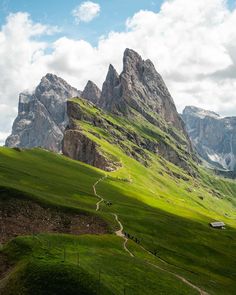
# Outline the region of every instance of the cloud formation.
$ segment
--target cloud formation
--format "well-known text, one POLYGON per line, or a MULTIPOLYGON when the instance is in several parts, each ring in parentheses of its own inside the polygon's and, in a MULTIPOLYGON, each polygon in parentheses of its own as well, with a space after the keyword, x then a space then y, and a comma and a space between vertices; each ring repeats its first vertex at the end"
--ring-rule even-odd
POLYGON ((72 12, 73 17, 74 16, 77 23, 84 22, 88 23, 88 22, 92 21, 95 17, 99 15, 100 11, 100 5, 96 3, 89 1, 85 1, 87 2, 84 2, 79 6, 75 8, 72 12))
POLYGON ((96 47, 83 40, 75 40, 63 37, 50 44, 38 41, 37 37, 52 33, 55 29, 45 25, 33 23, 28 14, 23 13, 11 14, 0 32, 0 70, 2 74, 0 81, 0 112, 4 114, 0 116, 0 133, 9 132, 12 120, 16 113, 19 92, 28 89, 32 90, 38 83, 41 77, 48 72, 57 74, 79 89, 83 88, 89 78, 100 86, 104 80, 109 63, 113 64, 118 71, 122 70, 122 58, 123 52, 126 47, 132 48, 137 51, 145 58, 150 58, 154 63, 158 71, 162 74, 180 112, 185 105, 194 105, 212 110, 224 115, 236 115, 236 101, 235 97, 236 81, 236 23, 236 10, 230 11, 224 0, 169 0, 164 2, 159 12, 145 11, 140 11, 127 20, 125 32, 111 32, 106 36, 101 37, 96 47))
POLYGON ((3 139, 4 135, 10 131, 13 120, 17 113, 18 97, 19 92, 25 89, 31 89, 35 83, 47 69, 40 61, 41 57, 44 55, 44 51, 47 47, 46 43, 32 40, 34 37, 38 37, 44 35, 52 34, 58 29, 32 22, 28 14, 19 12, 15 14, 11 14, 7 17, 6 24, 1 28, 0 35, 0 70, 1 74, 0 85, 0 143, 3 139))

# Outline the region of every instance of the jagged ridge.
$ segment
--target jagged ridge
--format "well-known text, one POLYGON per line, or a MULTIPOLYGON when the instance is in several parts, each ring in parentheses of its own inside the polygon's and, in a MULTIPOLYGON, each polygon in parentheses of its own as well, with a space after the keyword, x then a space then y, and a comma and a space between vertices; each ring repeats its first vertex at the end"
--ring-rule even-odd
POLYGON ((119 130, 119 124, 111 124, 112 120, 105 124, 99 124, 105 120, 93 115, 93 126, 99 126, 113 135, 113 143, 117 143, 128 154, 148 166, 149 152, 159 155, 193 174, 193 170, 188 163, 194 156, 189 138, 185 130, 183 121, 177 112, 172 98, 162 78, 150 60, 143 60, 139 54, 130 49, 126 49, 123 58, 123 72, 119 75, 113 66, 109 66, 106 79, 101 90, 92 81, 88 81, 82 93, 69 85, 62 79, 52 74, 48 74, 42 78, 41 82, 32 95, 26 94, 20 95, 19 110, 18 116, 14 123, 12 134, 6 141, 6 146, 28 148, 40 146, 57 152, 61 151, 63 139, 63 151, 65 155, 106 170, 115 170, 119 161, 112 161, 103 153, 101 148, 83 133, 82 124, 74 121, 91 121, 91 116, 89 112, 81 114, 81 110, 78 106, 72 107, 70 102, 67 109, 67 99, 74 97, 81 97, 91 102, 100 108, 108 115, 116 116, 126 122, 127 126, 122 126, 122 130, 119 130), (125 130, 133 124, 140 125, 139 120, 145 124, 149 124, 143 136, 140 126, 134 134, 131 128, 125 130), (115 130, 117 130, 132 144, 128 147, 124 145, 115 130), (158 130, 148 142, 145 136, 152 133, 153 128, 158 130))
POLYGON ((218 169, 224 169, 232 171, 236 171, 236 139, 235 135, 236 127, 236 117, 227 117, 223 118, 214 112, 195 107, 189 106, 184 109, 182 116, 184 120, 190 137, 194 147, 200 156, 209 163, 218 169))
POLYGON ((19 97, 18 115, 12 127, 12 134, 7 139, 5 145, 8 147, 21 147, 25 148, 42 147, 57 152, 61 151, 61 144, 65 128, 68 123, 68 120, 66 108, 66 100, 69 98, 80 95, 80 92, 76 89, 70 86, 67 82, 53 74, 48 74, 42 78, 40 83, 32 94, 26 93, 21 93, 19 97))

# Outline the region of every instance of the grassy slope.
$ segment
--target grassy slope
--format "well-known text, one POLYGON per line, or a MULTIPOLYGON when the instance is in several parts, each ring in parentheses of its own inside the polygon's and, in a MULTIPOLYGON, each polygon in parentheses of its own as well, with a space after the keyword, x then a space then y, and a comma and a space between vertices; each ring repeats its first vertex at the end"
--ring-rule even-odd
MULTIPOLYGON (((117 200, 117 193, 112 194, 107 184, 101 185, 101 194, 114 203, 114 207, 120 215, 125 225, 125 230, 135 236, 142 238, 143 243, 148 249, 157 250, 159 255, 169 263, 180 266, 185 270, 191 271, 190 277, 197 282, 204 283, 207 288, 214 290, 217 284, 217 279, 224 287, 224 283, 231 289, 229 295, 235 288, 234 281, 236 277, 235 268, 235 251, 236 247, 235 230, 235 220, 236 214, 235 210, 236 200, 235 196, 236 184, 232 181, 226 181, 211 175, 202 169, 199 169, 200 178, 192 179, 177 167, 167 162, 155 155, 149 153, 151 160, 151 167, 146 168, 128 157, 117 147, 108 143, 111 139, 109 133, 100 128, 84 122, 78 122, 88 137, 97 142, 107 153, 119 158, 123 164, 123 168, 114 173, 112 177, 132 179, 132 184, 125 183, 112 179, 108 180, 115 192, 119 191, 119 198, 123 197, 122 201, 117 200), (221 232, 210 229, 208 223, 214 220, 223 220, 228 226, 227 231, 221 232), (185 181, 171 176, 168 170, 180 175, 189 180, 185 181), (230 243, 229 249, 225 252, 225 246, 230 243), (94 132, 100 135, 98 138, 94 132), (201 278, 198 277, 201 272, 201 278)), ((136 122, 122 119, 116 116, 110 116, 91 106, 82 100, 76 100, 85 112, 95 113, 113 123, 123 127, 127 130, 135 130, 144 137, 158 136, 167 137, 163 132, 140 117, 136 117, 136 122)), ((128 146, 130 142, 122 141, 128 146)))
MULTIPOLYGON (((37 286, 43 281, 46 286, 51 283, 46 278, 57 278, 59 274, 54 274, 50 266, 56 263, 61 265, 61 272, 66 271, 66 265, 71 266, 72 277, 68 278, 73 282, 73 270, 78 268, 77 262, 79 253, 81 267, 85 273, 89 273, 96 283, 100 269, 102 273, 101 284, 102 291, 105 285, 114 294, 122 294, 124 287, 128 290, 129 294, 144 294, 144 287, 146 294, 152 294, 157 290, 165 290, 166 294, 171 294, 177 285, 179 294, 189 294, 192 289, 170 275, 147 265, 145 259, 150 260, 149 256, 132 242, 131 248, 140 258, 131 258, 122 248, 122 240, 112 235, 104 236, 82 236, 78 238, 64 235, 42 235, 35 237, 17 238, 4 247, 3 253, 7 253, 13 262, 20 262, 6 288, 8 290, 6 294, 15 294, 26 285, 29 289, 29 295, 32 288, 41 294, 37 286), (145 274, 147 282, 154 282, 147 287, 136 283, 137 277, 141 283, 145 274), (31 273, 33 268, 35 273, 33 281, 30 276, 24 276, 25 272, 31 273), (62 263, 64 255, 64 247, 66 251, 66 263, 62 263)), ((95 205, 97 200, 92 193, 92 184, 103 175, 96 169, 60 156, 41 150, 24 151, 20 152, 1 147, 0 152, 1 178, 0 186, 21 190, 36 200, 49 205, 54 205, 81 211, 89 213, 94 212, 95 205)), ((109 213, 105 218, 115 225, 113 218, 109 213)), ((55 295, 62 286, 60 285, 54 290, 55 295)))
MULTIPOLYGON (((167 264, 156 258, 153 258, 130 240, 128 246, 135 254, 135 258, 131 258, 122 249, 122 240, 112 235, 71 237, 52 235, 42 235, 37 238, 17 238, 14 243, 10 243, 4 250, 12 255, 19 252, 18 257, 12 257, 13 260, 37 263, 42 260, 46 265, 61 261, 64 247, 66 247, 67 255, 66 263, 76 266, 77 262, 77 254, 79 250, 81 268, 96 280, 100 269, 102 273, 101 277, 102 289, 106 287, 115 294, 122 294, 124 285, 128 285, 129 294, 195 294, 199 293, 169 274, 151 267, 145 261, 149 260, 162 267, 176 273, 181 274, 192 282, 206 290, 211 294, 222 294, 221 290, 224 289, 224 294, 234 294, 236 287, 236 241, 235 200, 236 186, 234 182, 219 179, 200 170, 201 177, 196 180, 191 178, 178 168, 167 162, 163 166, 163 160, 151 154, 151 167, 147 168, 124 154, 121 149, 108 142, 107 134, 91 125, 83 123, 85 133, 99 144, 103 150, 116 157, 123 163, 123 167, 116 172, 108 174, 108 178, 97 186, 98 193, 108 200, 112 201, 113 205, 109 207, 102 205, 102 210, 97 213, 110 223, 113 228, 117 226, 111 213, 117 213, 124 226, 126 232, 141 239, 142 245, 149 250, 156 252, 167 264), (207 224, 213 220, 223 220, 228 225, 225 231, 213 230, 207 224), (188 181, 176 178, 171 175, 170 171, 183 175, 188 181), (24 257, 22 244, 28 245, 29 253, 24 257), (94 131, 103 135, 99 138, 94 135, 94 131), (219 191, 222 198, 216 197, 219 191), (19 251, 14 248, 19 247, 19 251)), ((19 152, 1 147, 0 152, 0 185, 14 188, 28 193, 31 197, 51 205, 60 206, 94 214, 97 200, 93 194, 92 185, 105 174, 94 168, 42 150, 35 150, 19 152)), ((108 118, 116 121, 118 118, 108 118)))

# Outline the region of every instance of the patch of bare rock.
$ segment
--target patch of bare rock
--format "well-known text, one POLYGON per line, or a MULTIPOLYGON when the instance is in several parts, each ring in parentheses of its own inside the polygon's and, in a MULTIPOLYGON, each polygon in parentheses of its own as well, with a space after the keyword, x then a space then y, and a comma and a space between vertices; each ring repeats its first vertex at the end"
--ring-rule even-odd
POLYGON ((0 199, 0 243, 5 243, 18 236, 45 233, 62 233, 78 235, 83 234, 103 234, 109 232, 106 223, 96 216, 93 216, 62 212, 58 209, 46 208, 32 201, 11 198, 0 199))

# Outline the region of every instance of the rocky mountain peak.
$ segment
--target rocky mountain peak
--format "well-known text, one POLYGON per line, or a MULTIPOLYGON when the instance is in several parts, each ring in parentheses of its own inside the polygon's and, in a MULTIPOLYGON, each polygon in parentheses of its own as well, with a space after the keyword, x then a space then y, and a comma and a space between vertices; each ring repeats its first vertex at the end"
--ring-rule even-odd
POLYGON ((130 49, 127 48, 124 53, 123 58, 123 71, 124 73, 131 72, 135 71, 136 72, 141 70, 142 63, 142 59, 140 55, 136 52, 134 50, 130 49))
POLYGON ((168 123, 174 125, 174 127, 184 133, 185 133, 183 121, 178 114, 172 98, 160 74, 156 70, 154 64, 149 60, 143 60, 141 56, 138 53, 131 49, 126 49, 123 58, 123 71, 119 76, 118 74, 112 65, 110 65, 106 79, 103 85, 101 99, 100 107, 111 112, 122 114, 127 116, 133 112, 133 110, 137 111, 153 123, 156 116, 161 117, 168 123))
POLYGON ((202 158, 213 166, 217 168, 233 171, 236 171, 236 117, 228 117, 224 118, 214 112, 206 110, 192 106, 187 106, 184 110, 182 116, 186 126, 186 128, 192 142, 193 146, 200 156, 202 158))
POLYGON ((201 118, 210 117, 216 119, 220 119, 221 117, 220 115, 212 111, 207 110, 193 106, 186 106, 184 110, 183 111, 183 115, 188 116, 188 115, 195 116, 201 118))
POLYGON ((101 91, 95 83, 90 80, 89 80, 86 85, 81 95, 81 97, 90 101, 96 104, 99 102, 101 95, 101 91))
POLYGON ((123 61, 125 64, 125 59, 128 58, 135 60, 139 59, 142 60, 141 56, 134 50, 129 48, 126 48, 123 55, 123 61))
POLYGON ((65 128, 68 123, 66 101, 70 98, 77 96, 81 93, 71 86, 63 79, 52 74, 48 74, 43 77, 33 93, 31 94, 26 92, 20 94, 19 99, 18 115, 14 122, 11 135, 6 139, 6 146, 11 147, 23 147, 25 148, 40 147, 59 152, 61 149, 61 144, 65 128))
MULTIPOLYGON (((138 53, 131 49, 126 49, 124 53, 123 62, 123 70, 122 75, 128 74, 129 75, 137 76, 139 80, 143 80, 143 78, 148 78, 148 77, 153 80, 155 80, 158 75, 160 79, 160 75, 157 72, 154 65, 150 59, 144 60, 142 58, 138 53)), ((164 83, 164 81, 161 82, 164 83)), ((146 81, 141 81, 144 82, 146 81)))
POLYGON ((120 81, 119 75, 113 65, 110 64, 109 67, 105 81, 103 84, 102 88, 101 99, 100 104, 101 108, 111 111, 116 112, 116 103, 118 102, 120 95, 119 89, 120 81))
POLYGON ((51 73, 47 73, 44 77, 43 76, 41 80, 43 80, 41 81, 47 80, 53 83, 54 82, 59 80, 64 81, 64 80, 56 75, 51 73))
POLYGON ((36 87, 35 94, 37 97, 46 96, 47 98, 51 96, 51 97, 55 98, 55 93, 57 97, 57 100, 64 100, 64 97, 68 97, 69 96, 73 97, 77 95, 78 94, 78 90, 71 86, 63 79, 53 74, 47 73, 41 80, 40 84, 36 87))
POLYGON ((113 85, 116 86, 119 82, 119 75, 118 73, 112 64, 110 64, 108 70, 106 78, 104 83, 109 82, 113 85))

